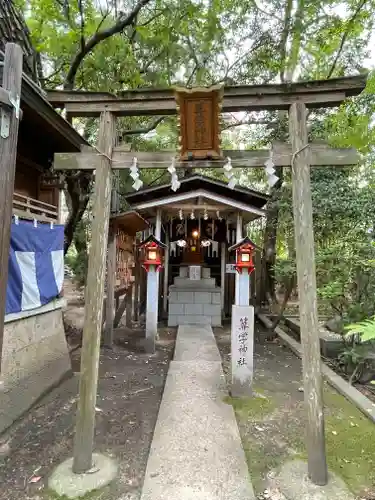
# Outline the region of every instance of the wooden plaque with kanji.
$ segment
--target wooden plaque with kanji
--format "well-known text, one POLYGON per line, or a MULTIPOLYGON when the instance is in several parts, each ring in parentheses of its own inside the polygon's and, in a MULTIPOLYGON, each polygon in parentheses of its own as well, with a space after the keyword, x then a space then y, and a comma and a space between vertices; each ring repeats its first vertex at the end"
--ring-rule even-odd
POLYGON ((223 92, 222 87, 216 86, 215 87, 190 89, 181 88, 175 89, 175 95, 178 111, 180 134, 180 160, 184 161, 189 160, 216 159, 221 158, 220 143, 220 132, 219 115, 220 115, 223 92))

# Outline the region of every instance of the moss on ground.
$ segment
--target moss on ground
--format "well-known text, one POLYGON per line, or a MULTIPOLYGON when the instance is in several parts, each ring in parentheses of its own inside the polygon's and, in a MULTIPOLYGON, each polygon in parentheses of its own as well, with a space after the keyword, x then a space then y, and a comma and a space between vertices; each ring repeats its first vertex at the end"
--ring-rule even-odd
POLYGON ((328 386, 324 388, 324 400, 326 407, 326 436, 327 460, 330 469, 342 477, 352 491, 358 494, 362 489, 375 486, 375 425, 368 419, 352 404, 328 386))
MULTIPOLYGON (((104 495, 109 495, 110 490, 108 485, 103 488, 97 489, 87 493, 79 498, 81 500, 104 500, 104 498, 112 498, 104 495)), ((44 496, 45 500, 69 500, 69 497, 65 495, 59 495, 54 491, 48 488, 44 492, 44 496)))
POLYGON ((244 398, 226 397, 224 400, 226 403, 232 405, 236 414, 239 419, 247 418, 256 419, 263 419, 265 416, 273 411, 275 407, 275 405, 272 400, 268 397, 264 395, 259 391, 256 391, 256 395, 254 397, 244 398))
MULTIPOLYGON (((288 408, 284 408, 285 395, 281 393, 274 397, 259 395, 261 391, 257 390, 258 396, 251 398, 226 398, 226 403, 233 405, 238 421, 251 477, 256 492, 260 492, 265 485, 264 481, 269 471, 277 468, 287 461, 293 459, 307 459, 304 442, 304 409, 302 404, 288 408), (267 432, 253 432, 254 427, 262 426, 262 422, 267 423, 267 432), (283 412, 287 413, 287 424, 281 422, 283 412), (280 418, 276 415, 280 410, 280 418)), ((353 405, 325 383, 324 391, 327 459, 329 468, 343 479, 351 490, 357 494, 362 492, 367 488, 374 488, 375 482, 375 425, 369 420, 353 405)))

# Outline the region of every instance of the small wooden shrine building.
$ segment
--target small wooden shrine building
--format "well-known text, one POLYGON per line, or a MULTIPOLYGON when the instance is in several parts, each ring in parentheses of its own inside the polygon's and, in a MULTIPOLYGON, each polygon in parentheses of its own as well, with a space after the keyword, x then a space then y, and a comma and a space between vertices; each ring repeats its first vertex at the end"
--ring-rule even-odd
MULTIPOLYGON (((161 282, 159 286, 159 297, 163 297, 159 304, 159 315, 168 316, 168 326, 177 326, 181 324, 210 324, 214 326, 221 325, 222 318, 229 315, 235 299, 235 270, 229 264, 234 262, 234 254, 229 254, 228 249, 247 233, 247 225, 256 219, 265 215, 264 209, 268 196, 252 189, 238 186, 232 189, 224 182, 201 175, 194 175, 180 179, 180 186, 177 193, 172 191, 170 183, 155 187, 142 189, 127 196, 128 203, 150 223, 150 232, 152 233, 160 217, 161 230, 160 239, 166 246, 161 282)), ((142 281, 146 279, 146 272, 140 275, 142 281)))

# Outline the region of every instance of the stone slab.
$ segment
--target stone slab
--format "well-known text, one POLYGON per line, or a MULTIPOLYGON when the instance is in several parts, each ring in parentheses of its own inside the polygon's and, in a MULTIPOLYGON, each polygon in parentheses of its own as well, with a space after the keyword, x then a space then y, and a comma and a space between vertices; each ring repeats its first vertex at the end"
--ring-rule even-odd
POLYGON ((169 314, 168 319, 168 326, 170 327, 174 327, 178 326, 178 316, 169 314))
POLYGON ((213 334, 210 326, 204 326, 197 328, 196 326, 188 325, 180 326, 178 330, 178 342, 176 342, 174 357, 174 361, 212 361, 221 362, 221 358, 215 341, 213 343, 213 334))
MULTIPOLYGON (((341 335, 330 331, 322 326, 320 326, 319 329, 320 344, 321 354, 326 357, 335 358, 345 347, 343 340, 341 335)), ((298 319, 294 318, 290 318, 286 317, 284 321, 285 321, 285 325, 298 335, 300 339, 300 323, 298 319)))
POLYGON ((178 277, 174 278, 174 285, 179 288, 200 288, 198 287, 214 288, 215 286, 215 278, 203 278, 199 280, 192 280, 188 278, 185 278, 178 277))
POLYGON ((56 298, 50 302, 38 308, 5 315, 4 320, 5 324, 32 316, 35 316, 59 309, 63 309, 66 305, 66 300, 63 298, 56 298))
POLYGON ((221 292, 214 292, 216 293, 212 293, 212 304, 221 304, 221 292))
POLYGON ((194 292, 192 291, 178 291, 177 293, 177 297, 178 303, 184 303, 182 304, 189 303, 194 303, 194 292))
POLYGON ((211 328, 207 326, 203 328, 185 326, 179 327, 174 360, 171 362, 148 461, 142 493, 141 500, 254 500, 254 495, 235 417, 232 406, 224 402, 227 393, 220 355, 211 328))
MULTIPOLYGON (((203 285, 202 283, 202 279, 201 281, 193 281, 191 285, 189 286, 187 291, 192 292, 190 291, 197 292, 202 291, 215 292, 220 294, 220 287, 214 286, 215 287, 203 285)), ((181 286, 177 287, 174 285, 170 285, 169 289, 170 293, 175 292, 182 292, 186 291, 187 286, 181 286)))
POLYGON ((178 316, 178 325, 210 325, 211 323, 211 318, 210 316, 200 315, 180 315, 182 316, 178 316))
POLYGON ((281 468, 278 474, 274 480, 275 484, 280 492, 285 496, 286 500, 354 500, 354 496, 350 492, 342 479, 331 473, 329 475, 329 483, 325 486, 318 486, 313 484, 309 479, 307 473, 307 464, 299 460, 295 460, 284 464, 281 468))
POLYGON ((48 482, 48 487, 58 495, 70 499, 74 499, 82 497, 95 490, 99 490, 113 481, 116 477, 118 473, 118 467, 115 461, 110 458, 98 453, 93 453, 93 465, 92 472, 81 474, 75 474, 72 470, 73 458, 68 459, 57 467, 52 474, 48 482))
POLYGON ((28 314, 20 318, 13 318, 5 324, 4 333, 0 382, 0 432, 4 431, 16 420, 20 417, 42 396, 67 376, 72 375, 70 358, 66 341, 61 308, 55 305, 41 308, 44 312, 40 312, 39 308, 34 310, 34 314, 28 314))
POLYGON ((169 296, 168 300, 170 305, 171 304, 178 303, 178 295, 177 290, 170 290, 169 296))
POLYGON ((45 365, 38 373, 34 373, 31 377, 20 380, 15 384, 9 384, 9 382, 0 378, 0 433, 4 432, 10 425, 24 414, 44 395, 64 379, 73 375, 70 362, 70 356, 67 354, 59 359, 45 365))
POLYGON ((169 306, 169 315, 183 315, 185 311, 184 308, 184 304, 172 303, 169 306))
POLYGON ((197 316, 205 314, 206 315, 210 315, 206 313, 204 313, 203 308, 203 304, 197 303, 193 303, 195 304, 185 304, 184 309, 184 314, 187 315, 197 315, 197 316))
POLYGON ((203 314, 209 316, 220 316, 221 312, 221 306, 218 304, 204 304, 203 307, 203 314))
POLYGON ((196 303, 203 304, 211 304, 212 298, 212 292, 208 291, 195 291, 194 294, 194 298, 196 303))
POLYGON ((211 326, 218 326, 218 327, 222 326, 222 320, 221 315, 219 316, 215 316, 211 317, 211 326))

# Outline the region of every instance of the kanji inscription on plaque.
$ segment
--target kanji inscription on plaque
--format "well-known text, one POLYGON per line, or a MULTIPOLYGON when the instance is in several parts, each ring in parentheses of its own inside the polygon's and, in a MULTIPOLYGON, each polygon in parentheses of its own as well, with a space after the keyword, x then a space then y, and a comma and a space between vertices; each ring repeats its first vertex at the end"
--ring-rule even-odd
POLYGON ((253 374, 253 364, 254 320, 254 310, 252 306, 238 306, 234 305, 232 309, 231 353, 232 363, 232 387, 231 391, 233 396, 247 396, 251 395, 251 390, 253 374))
POLYGON ((220 137, 219 116, 221 107, 222 93, 222 87, 216 86, 217 87, 190 89, 179 88, 175 90, 175 94, 178 110, 180 137, 180 160, 216 159, 221 157, 220 144, 220 137))

